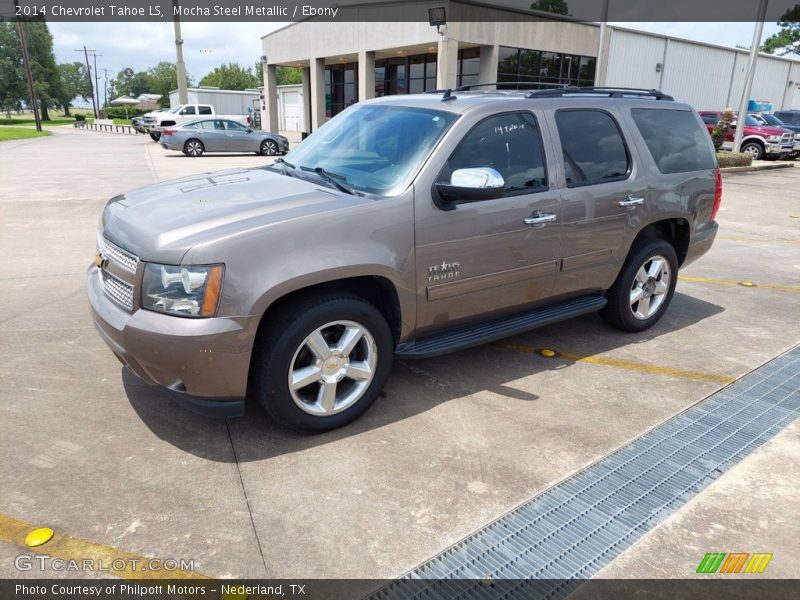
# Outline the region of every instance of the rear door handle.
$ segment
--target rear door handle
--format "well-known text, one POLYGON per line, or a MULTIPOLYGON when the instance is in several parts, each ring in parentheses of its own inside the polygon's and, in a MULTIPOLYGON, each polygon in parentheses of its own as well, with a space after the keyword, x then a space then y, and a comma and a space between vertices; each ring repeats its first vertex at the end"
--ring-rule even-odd
POLYGON ((631 207, 644 204, 645 198, 643 197, 635 197, 630 194, 627 194, 626 199, 618 202, 619 206, 624 207, 631 207))
POLYGON ((537 212, 524 219, 524 223, 533 226, 538 225, 542 225, 549 222, 555 222, 557 219, 557 215, 554 214, 542 213, 537 212))

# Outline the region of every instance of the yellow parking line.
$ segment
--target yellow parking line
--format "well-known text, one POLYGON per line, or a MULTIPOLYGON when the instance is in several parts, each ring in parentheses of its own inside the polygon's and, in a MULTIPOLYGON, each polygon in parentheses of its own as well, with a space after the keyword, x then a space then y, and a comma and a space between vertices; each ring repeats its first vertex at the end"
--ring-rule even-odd
POLYGON ((168 570, 158 567, 169 562, 126 552, 114 547, 73 537, 56 532, 51 539, 42 545, 34 548, 28 548, 25 543, 26 535, 38 527, 19 519, 0 514, 0 541, 20 546, 38 555, 46 555, 68 562, 74 561, 78 568, 82 568, 84 561, 91 561, 94 570, 128 579, 211 579, 210 577, 197 572, 185 570, 168 570))
MULTIPOLYGON (((725 384, 732 383, 736 378, 697 371, 639 363, 618 359, 567 352, 554 351, 553 357, 561 357, 571 361, 608 366, 640 372, 651 373, 666 376, 725 384)), ((520 353, 535 354, 542 352, 540 348, 513 342, 496 342, 496 347, 520 353)))
POLYGON ((785 292, 800 292, 800 287, 796 286, 785 286, 752 282, 748 281, 740 281, 728 279, 721 279, 680 275, 678 280, 683 281, 712 284, 716 285, 739 286, 753 288, 759 288, 785 292))

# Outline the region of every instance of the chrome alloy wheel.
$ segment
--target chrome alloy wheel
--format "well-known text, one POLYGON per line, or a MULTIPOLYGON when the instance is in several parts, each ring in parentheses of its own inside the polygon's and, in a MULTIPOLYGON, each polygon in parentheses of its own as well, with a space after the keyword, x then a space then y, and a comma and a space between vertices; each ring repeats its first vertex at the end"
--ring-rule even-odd
POLYGON ((203 148, 201 143, 197 141, 191 140, 186 144, 187 153, 192 156, 196 157, 201 155, 203 152, 203 148))
POLYGON ((288 376, 288 385, 291 397, 297 406, 307 413, 317 416, 327 416, 342 412, 357 402, 369 387, 374 377, 377 363, 377 346, 371 334, 363 325, 350 321, 335 321, 318 328, 307 337, 296 351, 290 364, 288 376))
POLYGON ((656 314, 662 306, 670 288, 671 275, 669 262, 662 255, 656 255, 646 260, 638 270, 632 285, 630 295, 630 305, 632 313, 637 319, 646 320, 656 314))
POLYGON ((276 142, 272 140, 263 140, 261 147, 261 151, 262 155, 273 156, 278 154, 278 146, 276 142))

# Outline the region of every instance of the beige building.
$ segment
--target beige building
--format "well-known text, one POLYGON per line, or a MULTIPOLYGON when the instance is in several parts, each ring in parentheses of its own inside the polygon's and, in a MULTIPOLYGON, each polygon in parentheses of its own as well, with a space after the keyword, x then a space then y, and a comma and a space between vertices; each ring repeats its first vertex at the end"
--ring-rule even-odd
MULTIPOLYGON (((264 77, 263 128, 279 130, 282 98, 276 84, 276 68, 280 65, 301 67, 303 78, 298 97, 301 106, 298 122, 301 131, 313 131, 331 117, 357 101, 383 95, 421 92, 489 82, 519 82, 531 85, 600 85, 659 89, 700 109, 718 109, 740 103, 748 57, 747 51, 610 26, 604 39, 604 59, 598 71, 597 65, 600 37, 600 25, 526 10, 501 9, 475 0, 406 1, 383 4, 377 0, 366 3, 341 4, 335 23, 310 19, 292 24, 262 37, 264 77), (429 25, 429 8, 444 7, 447 23, 440 27, 429 25), (402 22, 394 11, 400 5, 402 22)), ((800 108, 800 61, 760 54, 752 98, 771 102, 774 108, 800 108)))

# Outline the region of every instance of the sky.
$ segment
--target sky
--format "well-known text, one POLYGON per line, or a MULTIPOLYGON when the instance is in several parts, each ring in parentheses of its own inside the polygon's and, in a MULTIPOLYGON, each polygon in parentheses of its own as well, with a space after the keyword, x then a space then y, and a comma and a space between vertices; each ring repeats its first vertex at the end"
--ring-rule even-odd
MULTIPOLYGON (((173 23, 86 23, 50 22, 49 26, 54 38, 54 52, 59 63, 83 60, 83 52, 74 52, 84 46, 97 51, 97 66, 102 80, 103 68, 110 69, 109 78, 114 78, 118 72, 129 66, 136 71, 144 70, 162 60, 175 61, 173 23)), ((218 65, 229 62, 236 62, 242 65, 253 65, 261 56, 261 36, 287 24, 266 22, 230 23, 183 22, 184 55, 187 71, 196 82, 218 65)), ((752 42, 754 23, 741 23, 676 22, 672 23, 619 23, 622 26, 733 47, 739 45, 749 47, 752 42)), ((763 39, 779 30, 775 23, 765 23, 763 39)))

